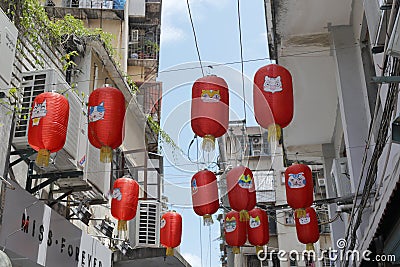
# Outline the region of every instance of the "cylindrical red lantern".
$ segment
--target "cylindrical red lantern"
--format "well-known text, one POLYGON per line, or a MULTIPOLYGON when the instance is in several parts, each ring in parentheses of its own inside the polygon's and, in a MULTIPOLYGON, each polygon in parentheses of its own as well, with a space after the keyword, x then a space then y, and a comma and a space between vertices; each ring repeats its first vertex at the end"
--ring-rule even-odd
POLYGON ((191 123, 192 129, 196 135, 203 138, 203 149, 208 152, 214 150, 215 142, 215 138, 219 137, 226 133, 228 127, 229 117, 229 95, 228 86, 224 79, 221 78, 214 75, 210 75, 197 79, 192 87, 191 123))
POLYGON ((261 127, 268 129, 269 140, 272 137, 279 141, 281 133, 281 129, 287 126, 291 121, 293 117, 294 106, 293 99, 293 91, 292 78, 290 72, 282 66, 275 64, 270 64, 260 68, 256 73, 254 77, 253 95, 254 105, 254 111, 256 120, 261 127))
POLYGON ((205 225, 211 225, 213 222, 212 218, 212 214, 218 211, 219 207, 218 187, 217 183, 217 179, 214 173, 208 170, 203 170, 198 172, 192 177, 191 182, 191 188, 192 196, 193 208, 196 214, 203 217, 205 225))
POLYGON ((309 250, 314 250, 313 243, 316 243, 319 239, 319 235, 320 237, 319 231, 317 215, 313 207, 309 207, 305 209, 305 214, 301 216, 295 215, 296 230, 298 239, 300 243, 306 244, 306 249, 309 250))
POLYGON ((235 211, 231 211, 226 214, 225 219, 224 230, 226 243, 231 246, 232 246, 233 253, 236 254, 240 253, 240 246, 244 245, 246 241, 246 222, 239 219, 240 215, 239 212, 235 211))
POLYGON ((260 250, 262 250, 262 246, 266 245, 269 241, 269 225, 267 212, 263 210, 258 208, 254 208, 253 210, 249 211, 249 222, 247 226, 248 238, 250 244, 256 246, 257 255, 260 250))
POLYGON ((294 164, 287 168, 285 172, 285 176, 286 196, 289 206, 296 210, 296 213, 300 213, 299 216, 304 215, 304 209, 311 206, 313 202, 313 182, 311 169, 307 165, 301 164, 294 164))
POLYGON ((121 91, 112 87, 103 87, 95 90, 89 95, 88 120, 88 135, 90 143, 95 147, 100 149, 100 158, 101 162, 107 163, 111 162, 112 156, 112 150, 118 147, 122 144, 124 137, 125 100, 125 99, 121 91))
POLYGON ((228 195, 229 203, 231 208, 239 212, 240 212, 240 220, 245 221, 249 219, 248 211, 253 209, 256 204, 256 194, 252 171, 246 167, 242 166, 238 166, 228 171, 226 179, 227 183, 228 195))
POLYGON ((160 236, 160 243, 166 247, 166 256, 174 256, 173 248, 179 246, 181 242, 182 228, 182 219, 181 215, 174 211, 169 211, 163 215, 161 219, 160 236))
POLYGON ((39 166, 48 166, 50 155, 50 153, 56 152, 63 148, 66 140, 69 112, 69 104, 67 100, 63 95, 53 92, 47 92, 37 95, 32 103, 32 107, 28 129, 28 142, 31 147, 38 152, 36 163, 39 166))
POLYGON ((112 216, 118 220, 118 231, 127 231, 127 221, 132 220, 136 215, 139 193, 139 187, 138 183, 134 180, 130 178, 123 177, 118 179, 114 182, 112 194, 111 207, 111 212, 112 216))

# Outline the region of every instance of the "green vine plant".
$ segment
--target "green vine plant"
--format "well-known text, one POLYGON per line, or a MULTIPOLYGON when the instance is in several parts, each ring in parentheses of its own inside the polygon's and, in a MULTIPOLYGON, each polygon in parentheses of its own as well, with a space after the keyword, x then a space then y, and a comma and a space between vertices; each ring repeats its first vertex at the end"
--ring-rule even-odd
MULTIPOLYGON (((51 46, 61 47, 68 41, 71 36, 75 36, 84 41, 87 40, 98 40, 102 42, 106 50, 115 61, 116 52, 112 45, 113 35, 98 28, 86 28, 81 20, 74 18, 72 15, 68 14, 62 19, 58 19, 54 21, 50 20, 44 7, 39 0, 6 0, 1 6, 8 6, 7 15, 14 21, 15 25, 19 28, 20 34, 28 40, 34 51, 37 56, 42 58, 41 49, 43 42, 47 42, 51 46)), ((71 51, 69 51, 62 57, 67 57, 71 51)), ((71 55, 68 56, 72 59, 71 55)), ((71 61, 69 64, 73 64, 71 61)))
POLYGON ((151 130, 159 135, 162 141, 170 145, 172 148, 177 150, 181 152, 181 153, 185 153, 183 151, 174 141, 169 135, 169 134, 162 129, 158 122, 154 121, 154 120, 151 115, 148 115, 147 118, 148 125, 150 126, 151 130))

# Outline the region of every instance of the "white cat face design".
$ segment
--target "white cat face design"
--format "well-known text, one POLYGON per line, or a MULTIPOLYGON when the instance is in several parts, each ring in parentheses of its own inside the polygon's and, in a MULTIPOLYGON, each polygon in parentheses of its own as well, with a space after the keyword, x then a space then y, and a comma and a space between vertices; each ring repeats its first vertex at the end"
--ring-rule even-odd
POLYGON ((260 222, 259 216, 257 216, 254 218, 250 216, 249 224, 250 228, 256 228, 260 226, 261 224, 261 220, 260 222))
POLYGON ((201 100, 204 102, 215 102, 213 103, 219 102, 221 98, 220 91, 218 90, 202 90, 201 96, 201 100))
POLYGON ((299 218, 299 222, 302 226, 303 225, 310 223, 311 219, 310 221, 310 216, 308 212, 305 217, 303 217, 299 218))
POLYGON ((301 188, 305 187, 306 183, 306 179, 303 172, 299 172, 301 173, 293 174, 289 174, 288 183, 289 188, 301 188))
POLYGON ((283 90, 282 86, 281 77, 279 76, 275 78, 267 76, 265 76, 265 79, 263 88, 265 92, 269 92, 273 93, 278 92, 283 90))
POLYGON ((33 106, 32 111, 31 118, 33 123, 31 124, 34 126, 39 125, 40 119, 41 118, 45 116, 46 116, 47 112, 46 100, 45 100, 41 103, 34 103, 34 108, 33 106))
POLYGON ((163 218, 162 218, 160 223, 160 227, 163 228, 164 228, 166 224, 166 220, 163 218))
POLYGON ((192 195, 196 194, 198 192, 198 188, 196 179, 193 179, 192 184, 192 195))
POLYGON ((122 198, 122 194, 120 190, 120 188, 114 188, 112 194, 112 198, 118 200, 119 202, 122 198))
POLYGON ((236 218, 234 217, 230 218, 226 218, 225 223, 225 231, 229 233, 235 231, 236 227, 236 218))
POLYGON ((104 119, 105 112, 104 103, 105 102, 101 102, 99 105, 95 106, 89 106, 89 122, 95 122, 104 119))

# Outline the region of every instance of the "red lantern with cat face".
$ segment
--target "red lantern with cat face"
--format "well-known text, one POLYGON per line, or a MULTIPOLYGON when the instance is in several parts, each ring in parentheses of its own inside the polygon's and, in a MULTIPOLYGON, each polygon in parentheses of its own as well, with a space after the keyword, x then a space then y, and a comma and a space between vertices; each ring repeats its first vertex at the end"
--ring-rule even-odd
POLYGON ((121 91, 112 87, 103 87, 95 90, 89 95, 88 120, 88 135, 90 143, 95 147, 100 149, 100 161, 106 163, 111 162, 112 154, 112 150, 118 147, 122 144, 124 137, 125 100, 125 99, 121 91))
POLYGON ((111 212, 112 216, 118 220, 118 231, 127 231, 127 221, 132 220, 136 215, 137 208, 138 202, 139 191, 139 187, 138 183, 134 180, 130 178, 123 177, 118 179, 114 182, 112 194, 111 207, 111 212))
POLYGON ((191 188, 192 196, 193 208, 196 214, 203 217, 205 225, 211 225, 213 222, 211 215, 218 211, 219 207, 218 187, 217 183, 217 179, 214 173, 208 170, 203 170, 198 172, 192 177, 191 182, 191 188))
POLYGON ((50 153, 56 152, 62 149, 65 143, 66 139, 69 114, 69 104, 67 100, 63 95, 53 92, 47 92, 37 95, 32 104, 32 109, 29 121, 28 132, 28 142, 31 147, 38 152, 36 163, 39 166, 48 166, 50 155, 50 153))
POLYGON ((298 216, 296 213, 295 218, 296 230, 298 239, 300 243, 306 244, 306 250, 314 250, 313 243, 316 243, 319 239, 319 235, 320 237, 319 231, 317 215, 313 207, 309 207, 305 209, 305 214, 298 216))
POLYGON ((256 194, 254 182, 253 175, 250 169, 246 167, 242 166, 237 166, 229 171, 226 178, 227 183, 228 195, 229 203, 231 208, 239 212, 240 212, 240 221, 247 221, 249 218, 248 211, 253 209, 256 204, 256 194))
POLYGON ((290 72, 282 66, 275 64, 270 64, 260 68, 256 73, 254 77, 253 95, 254 105, 254 111, 256 120, 261 127, 268 129, 268 133, 269 139, 273 137, 279 140, 281 135, 281 129, 287 126, 292 121, 294 109, 293 96, 293 91, 292 78, 290 72))
POLYGON ((258 208, 254 208, 253 210, 249 211, 249 221, 247 226, 248 238, 250 244, 256 246, 256 251, 257 253, 262 250, 262 246, 268 244, 269 240, 269 225, 267 212, 263 210, 258 208))
POLYGON ((310 168, 306 165, 302 164, 294 164, 287 168, 285 172, 285 182, 287 202, 289 206, 296 210, 296 213, 301 212, 304 214, 304 209, 311 206, 314 200, 313 195, 313 185, 312 172, 310 168))
POLYGON ((160 243, 166 247, 166 256, 174 256, 173 248, 177 247, 181 244, 182 226, 182 219, 181 215, 174 211, 169 211, 163 215, 161 219, 160 234, 160 243))
POLYGON ((235 211, 231 211, 226 214, 225 218, 224 227, 225 239, 227 244, 233 247, 232 249, 234 254, 236 254, 240 253, 240 246, 244 245, 246 241, 246 223, 247 222, 239 220, 240 216, 239 212, 235 211))
POLYGON ((221 78, 214 75, 210 75, 197 79, 192 87, 191 123, 192 129, 196 135, 203 138, 203 149, 208 152, 214 150, 215 142, 215 138, 219 137, 226 133, 228 127, 229 115, 229 97, 228 86, 224 79, 221 78))

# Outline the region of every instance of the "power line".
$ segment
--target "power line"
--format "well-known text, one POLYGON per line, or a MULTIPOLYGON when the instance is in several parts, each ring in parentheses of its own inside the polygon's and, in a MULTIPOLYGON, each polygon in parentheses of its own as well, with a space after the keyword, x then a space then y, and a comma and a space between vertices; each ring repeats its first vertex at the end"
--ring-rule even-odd
MULTIPOLYGON (((346 46, 335 48, 331 48, 311 51, 289 54, 280 56, 280 58, 294 57, 299 56, 308 55, 318 53, 331 51, 335 51, 352 48, 361 46, 356 42, 353 46, 346 46)), ((176 72, 189 70, 193 70, 198 69, 203 67, 192 66, 194 67, 190 67, 171 69, 164 70, 157 73, 163 73, 176 72)), ((232 62, 217 63, 208 65, 211 67, 226 66, 240 64, 242 63, 242 61, 230 61, 232 62)), ((268 57, 263 57, 261 58, 256 58, 244 60, 243 59, 243 63, 248 63, 261 61, 272 60, 272 58, 268 57)), ((91 79, 81 80, 77 83, 89 82, 94 81, 99 81, 99 80, 103 81, 105 79, 91 79)), ((129 77, 131 78, 137 76, 142 76, 142 74, 132 74, 128 75, 121 75, 125 78, 129 77)), ((60 82, 58 83, 53 83, 48 85, 70 85, 66 82, 60 82)), ((22 89, 22 87, 5 87, 0 89, 3 90, 7 90, 16 88, 18 89, 22 89)), ((109 76, 108 79, 121 79, 121 76, 109 76)), ((146 80, 143 84, 146 84, 146 80)))
POLYGON ((243 53, 242 33, 241 26, 240 6, 240 0, 237 0, 237 12, 238 20, 239 36, 240 50, 241 68, 242 87, 243 97, 243 103, 244 115, 244 119, 245 123, 247 121, 246 110, 246 100, 245 87, 244 72, 243 53))
POLYGON ((190 6, 189 4, 189 0, 187 0, 187 5, 190 21, 194 38, 196 48, 199 61, 202 74, 204 77, 204 72, 202 63, 199 50, 197 38, 196 34, 192 17, 191 12, 190 6))

